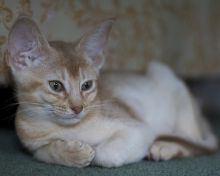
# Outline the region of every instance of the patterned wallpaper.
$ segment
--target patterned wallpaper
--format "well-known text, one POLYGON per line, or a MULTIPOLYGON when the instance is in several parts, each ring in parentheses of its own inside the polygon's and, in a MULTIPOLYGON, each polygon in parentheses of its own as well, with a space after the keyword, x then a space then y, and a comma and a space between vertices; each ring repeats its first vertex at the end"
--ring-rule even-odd
MULTIPOLYGON (((107 62, 104 69, 111 70, 120 70, 118 69, 137 71, 143 71, 147 67, 147 63, 152 60, 159 60, 170 65, 178 73, 184 76, 190 77, 205 76, 215 76, 220 75, 220 0, 140 0, 136 1, 132 0, 4 0, 0 0, 0 57, 2 61, 2 54, 8 31, 15 18, 20 14, 25 14, 31 16, 38 24, 49 40, 59 40, 72 41, 78 39, 82 34, 90 29, 104 19, 111 17, 116 16, 117 20, 113 28, 111 35, 108 49, 106 50, 107 58, 107 62)), ((4 69, 3 63, 0 69, 4 69)))

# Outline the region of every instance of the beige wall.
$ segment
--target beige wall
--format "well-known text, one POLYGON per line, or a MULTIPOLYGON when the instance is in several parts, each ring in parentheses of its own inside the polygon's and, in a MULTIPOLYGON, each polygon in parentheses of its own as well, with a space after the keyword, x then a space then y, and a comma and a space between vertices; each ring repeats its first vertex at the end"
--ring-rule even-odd
POLYGON ((78 39, 83 32, 88 30, 95 24, 108 17, 117 16, 117 21, 113 28, 107 53, 108 57, 105 69, 118 70, 118 69, 129 70, 144 70, 150 60, 159 60, 170 65, 180 74, 186 76, 207 76, 220 75, 220 0, 30 0, 0 0, 0 44, 1 50, 6 39, 7 33, 14 19, 21 13, 25 13, 33 17, 50 40, 64 40, 68 41, 78 39))

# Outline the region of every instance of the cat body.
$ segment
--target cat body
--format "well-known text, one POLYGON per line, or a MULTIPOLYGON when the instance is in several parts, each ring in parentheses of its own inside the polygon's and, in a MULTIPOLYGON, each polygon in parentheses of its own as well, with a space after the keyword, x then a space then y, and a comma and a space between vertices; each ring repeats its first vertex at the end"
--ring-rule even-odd
POLYGON ((84 36, 77 43, 57 42, 48 42, 33 21, 26 17, 20 17, 13 26, 9 35, 7 51, 8 53, 7 62, 10 68, 17 90, 19 105, 16 117, 16 128, 18 136, 25 147, 38 159, 45 162, 71 166, 82 167, 92 164, 107 167, 115 167, 130 163, 139 161, 148 155, 155 160, 166 160, 180 156, 185 157, 208 151, 214 151, 217 147, 217 141, 208 124, 200 113, 199 109, 185 86, 173 73, 168 67, 158 63, 149 64, 146 74, 99 73, 104 62, 103 50, 114 19, 109 19, 101 24, 97 29, 84 36), (191 143, 191 148, 187 143, 191 143))

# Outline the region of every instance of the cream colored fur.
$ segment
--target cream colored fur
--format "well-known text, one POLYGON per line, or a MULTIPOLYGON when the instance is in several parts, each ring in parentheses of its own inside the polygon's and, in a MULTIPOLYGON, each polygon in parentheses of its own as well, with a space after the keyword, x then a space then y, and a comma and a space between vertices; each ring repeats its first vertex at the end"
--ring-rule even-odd
POLYGON ((111 19, 104 22, 93 31, 85 36, 77 43, 54 42, 48 43, 32 20, 25 17, 20 17, 13 26, 9 35, 8 50, 9 55, 7 60, 17 87, 18 99, 20 104, 16 115, 16 127, 18 136, 23 144, 37 159, 45 162, 77 167, 84 167, 91 164, 107 167, 117 167, 122 165, 139 161, 148 155, 152 155, 155 160, 166 160, 174 157, 181 151, 183 156, 193 156, 183 146, 173 143, 154 142, 160 135, 175 136, 214 151, 217 147, 217 140, 200 113, 200 111, 183 82, 178 79, 168 67, 158 63, 150 64, 145 75, 138 74, 104 73, 99 74, 99 70, 103 64, 103 51, 113 20, 111 19), (65 88, 62 92, 56 93, 49 87, 48 80, 59 80, 65 88), (84 92, 79 89, 83 83, 89 80, 94 80, 91 90, 84 92), (83 111, 78 114, 74 113, 70 108, 83 105, 83 111))

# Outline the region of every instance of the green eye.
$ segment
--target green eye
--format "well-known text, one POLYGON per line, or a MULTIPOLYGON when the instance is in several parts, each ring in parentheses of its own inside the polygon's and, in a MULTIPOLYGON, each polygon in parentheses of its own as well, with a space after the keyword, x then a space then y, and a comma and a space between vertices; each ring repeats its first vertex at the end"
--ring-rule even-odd
POLYGON ((60 92, 64 90, 64 88, 63 84, 59 81, 53 80, 54 81, 49 81, 49 85, 52 90, 56 92, 60 92))
POLYGON ((93 85, 93 81, 91 80, 89 81, 87 81, 82 84, 81 89, 83 91, 89 91, 87 90, 91 89, 92 85, 93 85))

